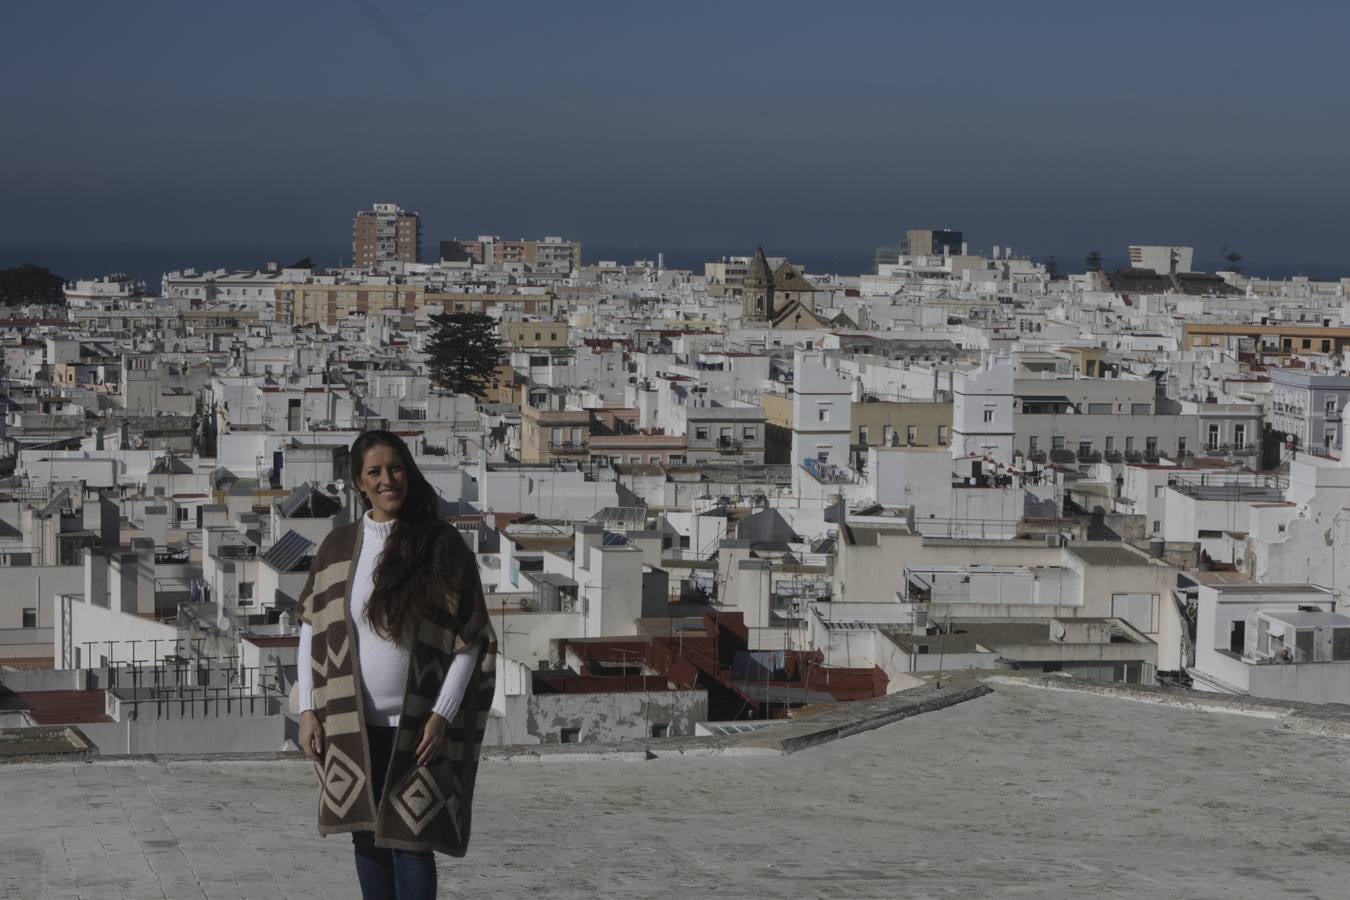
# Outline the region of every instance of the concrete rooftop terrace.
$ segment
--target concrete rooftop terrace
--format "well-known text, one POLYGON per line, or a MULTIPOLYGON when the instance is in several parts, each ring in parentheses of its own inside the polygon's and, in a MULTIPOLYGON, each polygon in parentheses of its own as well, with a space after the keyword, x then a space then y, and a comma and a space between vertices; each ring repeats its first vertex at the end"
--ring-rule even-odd
MULTIPOLYGON (((1293 731, 1276 720, 1182 709, 1084 693, 997 684, 993 694, 790 755, 665 756, 648 762, 611 759, 491 759, 481 770, 473 843, 465 860, 439 859, 443 897, 964 897, 1183 897, 1194 898, 1343 897, 1350 860, 1350 741, 1293 731)), ((0 897, 354 898, 358 895, 347 837, 319 838, 314 832, 315 782, 311 766, 300 761, 105 761, 0 765, 0 897)))

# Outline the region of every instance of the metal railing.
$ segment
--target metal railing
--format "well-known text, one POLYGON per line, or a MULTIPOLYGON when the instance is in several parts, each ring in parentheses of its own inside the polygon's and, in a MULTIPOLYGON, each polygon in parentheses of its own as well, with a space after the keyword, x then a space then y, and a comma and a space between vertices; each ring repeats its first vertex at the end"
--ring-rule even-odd
POLYGON ((839 484, 852 483, 854 479, 853 471, 845 467, 831 464, 808 458, 802 462, 802 467, 817 480, 823 483, 832 483, 839 484))

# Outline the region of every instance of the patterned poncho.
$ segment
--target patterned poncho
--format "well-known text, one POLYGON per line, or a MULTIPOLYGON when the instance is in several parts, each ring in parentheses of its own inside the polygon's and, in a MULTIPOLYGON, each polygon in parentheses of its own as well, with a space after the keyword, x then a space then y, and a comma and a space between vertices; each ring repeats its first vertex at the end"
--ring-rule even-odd
POLYGON ((407 683, 389 771, 371 773, 359 659, 350 608, 352 577, 364 532, 359 522, 334 529, 318 548, 300 602, 300 619, 313 627, 310 665, 314 675, 315 711, 325 731, 318 823, 320 835, 373 830, 376 846, 464 856, 470 838, 471 808, 481 746, 494 691, 496 642, 484 602, 475 559, 454 528, 446 522, 433 547, 447 563, 435 568, 461 574, 450 582, 426 585, 444 599, 433 615, 419 623, 411 651, 407 683), (440 756, 427 766, 417 766, 415 750, 454 654, 477 645, 480 653, 455 719, 448 724, 440 756), (377 808, 371 779, 380 778, 383 788, 377 808))

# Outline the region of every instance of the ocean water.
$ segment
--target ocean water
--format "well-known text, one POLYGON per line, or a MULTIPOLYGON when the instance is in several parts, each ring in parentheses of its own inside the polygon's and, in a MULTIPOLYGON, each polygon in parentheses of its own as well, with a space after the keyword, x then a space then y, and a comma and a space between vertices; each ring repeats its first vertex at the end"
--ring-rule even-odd
MULTIPOLYGON (((68 281, 123 272, 146 283, 150 289, 157 292, 163 272, 188 268, 200 270, 257 268, 272 260, 285 265, 309 257, 318 266, 335 266, 351 260, 351 246, 322 243, 226 244, 120 243, 34 243, 0 242, 0 268, 30 263, 48 268, 68 281)), ((654 260, 662 252, 667 268, 689 269, 701 274, 704 262, 730 255, 750 255, 755 247, 709 248, 616 247, 592 246, 583 242, 583 255, 587 264, 606 259, 628 264, 637 259, 654 260)), ((785 256, 811 273, 831 273, 850 276, 874 272, 874 247, 830 250, 765 247, 770 255, 785 256)), ((1350 263, 1307 260, 1244 260, 1244 272, 1275 278, 1305 275, 1316 280, 1335 280, 1350 273, 1350 263)), ((1060 274, 1082 271, 1084 254, 1058 254, 1060 274)), ((1211 271, 1220 267, 1220 261, 1196 260, 1196 269, 1211 271)), ((1106 269, 1122 267, 1127 263, 1124 258, 1104 258, 1106 269)), ((423 247, 434 251, 431 243, 423 247)))

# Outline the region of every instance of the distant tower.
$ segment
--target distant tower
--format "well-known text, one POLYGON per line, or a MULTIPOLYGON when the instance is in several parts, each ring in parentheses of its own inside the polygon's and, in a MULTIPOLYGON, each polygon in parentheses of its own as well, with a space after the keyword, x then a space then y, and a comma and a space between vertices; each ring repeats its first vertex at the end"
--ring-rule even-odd
POLYGON ((774 275, 769 265, 762 247, 758 247, 745 275, 743 285, 743 317, 747 319, 770 320, 774 315, 774 275))
POLYGON ((408 212, 391 203, 377 203, 369 210, 359 211, 354 218, 353 231, 353 265, 359 267, 373 267, 384 261, 420 262, 421 225, 418 213, 408 212))

